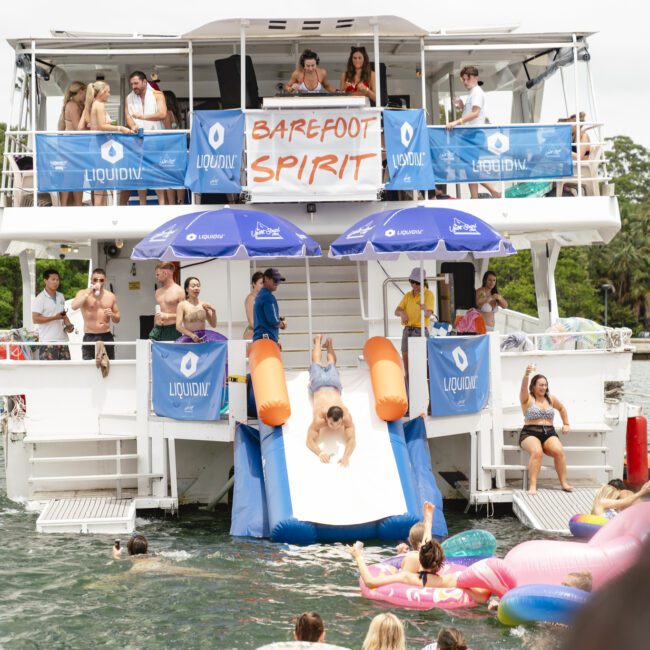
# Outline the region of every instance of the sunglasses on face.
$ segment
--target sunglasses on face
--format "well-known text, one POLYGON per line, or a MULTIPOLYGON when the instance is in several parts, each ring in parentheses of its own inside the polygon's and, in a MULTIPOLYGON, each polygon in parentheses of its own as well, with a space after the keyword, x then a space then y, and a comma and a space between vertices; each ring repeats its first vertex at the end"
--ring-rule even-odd
POLYGON ((105 279, 103 278, 94 278, 90 281, 93 283, 105 283, 105 279))

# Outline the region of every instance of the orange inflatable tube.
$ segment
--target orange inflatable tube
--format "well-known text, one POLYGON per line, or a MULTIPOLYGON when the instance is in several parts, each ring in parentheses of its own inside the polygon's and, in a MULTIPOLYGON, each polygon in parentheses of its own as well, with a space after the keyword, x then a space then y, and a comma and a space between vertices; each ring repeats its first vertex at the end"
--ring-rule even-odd
POLYGON ((277 344, 269 339, 260 339, 251 344, 249 352, 249 366, 255 398, 258 416, 264 423, 270 426, 279 426, 285 423, 290 416, 291 412, 283 365, 280 350, 277 344))
POLYGON ((370 370, 372 386, 375 398, 375 407, 377 415, 382 419, 389 422, 397 420, 404 416, 408 407, 408 403, 401 359, 395 347, 385 337, 377 336, 368 340, 364 346, 363 353, 370 370))

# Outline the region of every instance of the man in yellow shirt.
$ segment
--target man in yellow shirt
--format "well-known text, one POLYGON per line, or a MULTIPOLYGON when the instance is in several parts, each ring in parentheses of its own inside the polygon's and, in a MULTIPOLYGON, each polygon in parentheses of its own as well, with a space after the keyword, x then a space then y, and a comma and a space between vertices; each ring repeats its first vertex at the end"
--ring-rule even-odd
POLYGON ((421 315, 424 311, 425 337, 429 334, 428 330, 430 322, 430 317, 434 311, 434 301, 433 294, 428 288, 428 284, 422 270, 424 281, 424 301, 421 303, 421 269, 418 267, 413 269, 409 277, 412 290, 406 293, 395 311, 395 315, 400 317, 404 327, 401 348, 407 384, 408 386, 408 338, 421 336, 422 332, 421 325, 421 315))

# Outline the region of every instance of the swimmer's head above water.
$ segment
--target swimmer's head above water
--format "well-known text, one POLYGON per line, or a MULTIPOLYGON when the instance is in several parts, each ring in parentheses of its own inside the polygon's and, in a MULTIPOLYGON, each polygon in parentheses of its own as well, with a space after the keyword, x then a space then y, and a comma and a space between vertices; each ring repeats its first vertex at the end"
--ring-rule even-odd
POLYGON ((140 534, 134 534, 129 540, 127 544, 127 548, 129 555, 144 555, 148 553, 148 542, 145 536, 140 534))

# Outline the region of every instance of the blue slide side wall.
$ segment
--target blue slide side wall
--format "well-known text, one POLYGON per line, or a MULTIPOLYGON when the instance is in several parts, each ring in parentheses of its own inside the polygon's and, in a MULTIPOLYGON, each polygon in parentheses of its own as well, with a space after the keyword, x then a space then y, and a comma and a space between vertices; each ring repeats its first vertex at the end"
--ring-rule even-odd
POLYGON ((232 509, 230 535, 237 536, 269 537, 269 530, 265 486, 261 459, 259 435, 258 431, 245 425, 239 425, 236 430, 235 437, 234 458, 235 478, 232 509))
POLYGON ((419 516, 421 519, 422 505, 426 499, 435 505, 432 535, 440 537, 446 537, 448 533, 447 526, 443 511, 442 497, 432 470, 430 453, 426 433, 426 428, 422 416, 408 422, 404 428, 404 434, 417 491, 417 500, 420 512, 419 516))
POLYGON ((378 522, 378 536, 383 541, 407 539, 410 527, 421 519, 422 505, 418 502, 417 485, 414 479, 413 471, 405 439, 404 431, 401 421, 387 423, 390 441, 397 467, 407 508, 407 512, 403 514, 392 516, 378 522))

